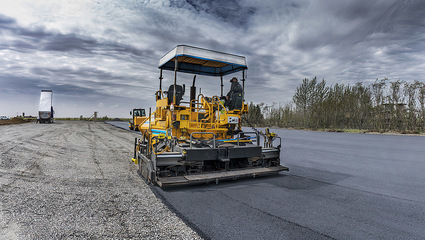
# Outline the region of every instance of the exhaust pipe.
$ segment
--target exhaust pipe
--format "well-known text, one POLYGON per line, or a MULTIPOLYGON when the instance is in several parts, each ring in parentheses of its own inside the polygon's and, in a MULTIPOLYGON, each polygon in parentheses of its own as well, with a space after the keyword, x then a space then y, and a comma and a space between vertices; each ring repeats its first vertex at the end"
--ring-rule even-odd
POLYGON ((196 99, 196 86, 195 88, 196 75, 194 75, 193 82, 193 84, 190 89, 190 96, 191 108, 193 112, 195 108, 195 103, 191 101, 196 99))

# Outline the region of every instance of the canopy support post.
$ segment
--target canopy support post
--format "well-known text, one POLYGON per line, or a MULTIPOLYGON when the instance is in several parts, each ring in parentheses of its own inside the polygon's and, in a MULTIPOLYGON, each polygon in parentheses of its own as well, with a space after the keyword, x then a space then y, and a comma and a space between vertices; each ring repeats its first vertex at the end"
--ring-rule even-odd
POLYGON ((223 97, 223 85, 224 87, 223 82, 223 77, 224 76, 220 75, 221 83, 221 97, 223 97))
POLYGON ((175 67, 174 71, 175 73, 174 80, 174 84, 173 99, 173 104, 176 105, 176 86, 177 76, 178 64, 177 55, 175 58, 175 67))
POLYGON ((161 68, 160 73, 159 81, 160 80, 159 90, 163 91, 162 90, 162 84, 163 76, 162 75, 163 71, 161 68))
POLYGON ((243 69, 242 72, 242 76, 243 90, 243 101, 245 101, 244 96, 245 98, 245 89, 244 91, 245 87, 244 88, 245 84, 245 69, 243 69))

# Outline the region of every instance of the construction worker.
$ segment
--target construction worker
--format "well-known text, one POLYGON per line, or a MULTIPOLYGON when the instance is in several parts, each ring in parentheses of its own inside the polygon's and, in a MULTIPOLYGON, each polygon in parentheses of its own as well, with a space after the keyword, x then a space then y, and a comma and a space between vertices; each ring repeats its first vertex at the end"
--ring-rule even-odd
POLYGON ((236 108, 239 109, 241 108, 242 100, 243 87, 239 84, 237 77, 233 77, 230 81, 231 82, 231 86, 230 90, 226 96, 226 99, 225 106, 229 108, 229 110, 232 110, 236 108))

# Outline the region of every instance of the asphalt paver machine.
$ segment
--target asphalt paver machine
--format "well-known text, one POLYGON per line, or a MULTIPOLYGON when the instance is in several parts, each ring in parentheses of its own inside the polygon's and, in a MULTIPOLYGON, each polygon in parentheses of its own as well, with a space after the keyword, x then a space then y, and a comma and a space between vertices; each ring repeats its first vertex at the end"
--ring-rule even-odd
POLYGON ((129 129, 132 130, 139 131, 138 127, 142 121, 143 122, 147 117, 146 116, 145 109, 138 108, 134 108, 131 112, 130 110, 130 115, 132 115, 132 120, 129 121, 129 129))
POLYGON ((258 131, 246 132, 242 131, 241 122, 241 115, 248 113, 248 105, 244 103, 245 81, 247 66, 245 57, 231 54, 184 45, 178 45, 159 60, 160 73, 159 82, 159 90, 155 92, 156 109, 150 109, 148 117, 138 126, 143 136, 135 139, 134 154, 132 161, 137 164, 141 175, 149 182, 165 187, 214 182, 274 174, 289 169, 280 165, 281 138, 275 134, 268 131, 264 134, 258 131), (243 92, 232 99, 234 107, 228 108, 223 93, 223 76, 241 72, 243 92), (204 75, 218 78, 217 82, 221 83, 221 91, 220 96, 205 96, 201 93, 197 94, 196 75, 204 75), (193 81, 188 99, 185 94, 185 86, 178 83, 177 72, 183 72, 185 76, 191 74, 189 81, 193 81), (163 71, 174 71, 174 83, 163 89, 163 71))

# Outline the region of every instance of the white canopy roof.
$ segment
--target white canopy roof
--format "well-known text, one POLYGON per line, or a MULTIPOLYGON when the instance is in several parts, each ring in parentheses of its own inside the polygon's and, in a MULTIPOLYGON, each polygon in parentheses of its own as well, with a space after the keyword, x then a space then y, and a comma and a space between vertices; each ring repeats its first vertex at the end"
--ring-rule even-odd
POLYGON ((247 66, 245 57, 211 50, 191 46, 183 45, 178 45, 164 56, 160 59, 159 66, 160 69, 170 70, 175 71, 175 59, 177 58, 178 65, 177 67, 177 71, 212 76, 221 76, 247 69, 247 66))

